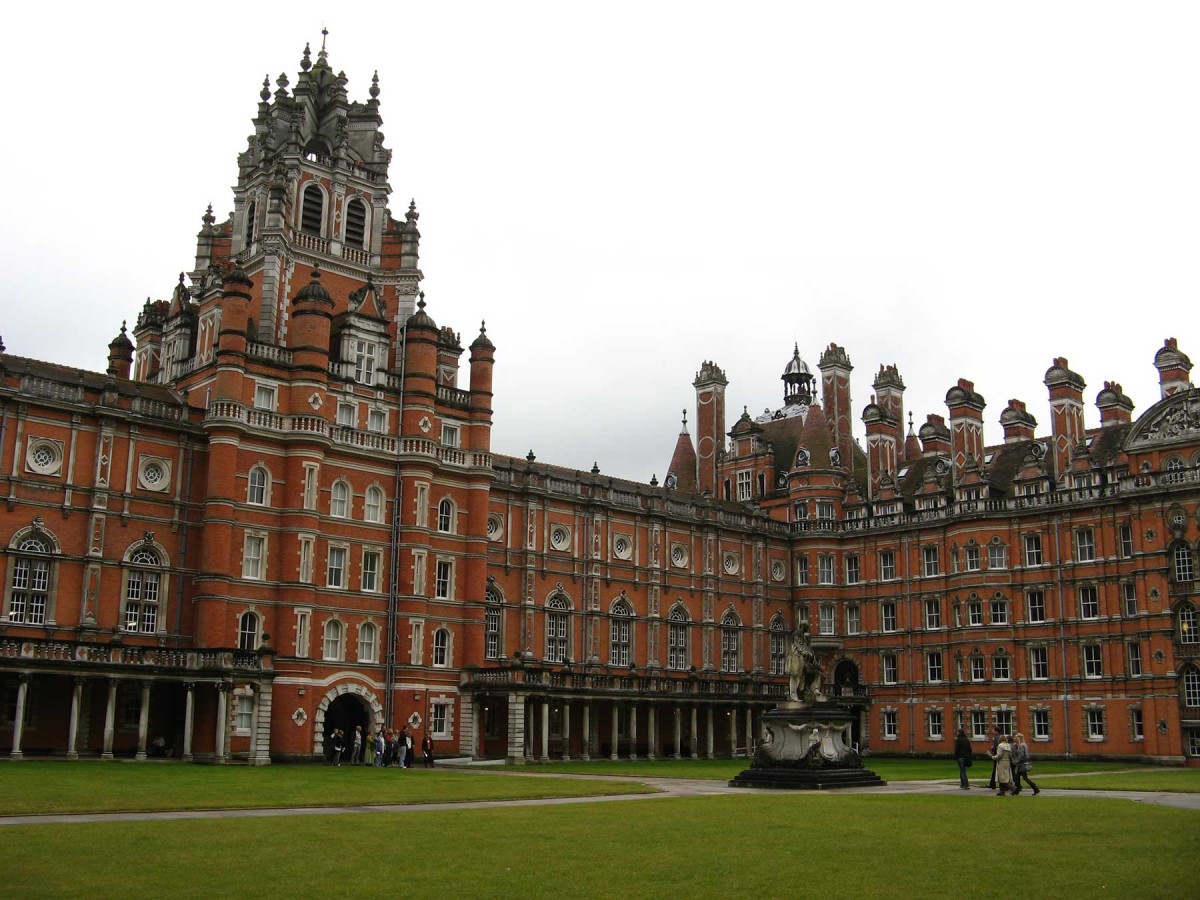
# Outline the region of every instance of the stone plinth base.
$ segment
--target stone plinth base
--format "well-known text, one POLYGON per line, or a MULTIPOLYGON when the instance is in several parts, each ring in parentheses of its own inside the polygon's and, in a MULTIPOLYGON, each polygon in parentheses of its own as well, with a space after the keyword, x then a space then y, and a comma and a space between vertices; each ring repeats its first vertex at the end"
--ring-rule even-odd
POLYGON ((886 785, 886 781, 866 768, 835 769, 760 768, 752 766, 729 781, 730 786, 781 789, 820 790, 842 788, 886 785))

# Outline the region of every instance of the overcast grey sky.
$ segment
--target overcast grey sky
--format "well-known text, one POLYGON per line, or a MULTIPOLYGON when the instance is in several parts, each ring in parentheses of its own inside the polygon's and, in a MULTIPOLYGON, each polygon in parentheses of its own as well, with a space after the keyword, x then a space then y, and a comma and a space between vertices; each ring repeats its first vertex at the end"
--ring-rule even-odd
POLYGON ((1119 380, 1142 413, 1158 396, 1153 354, 1171 334, 1199 361, 1200 117, 1200 5, 1193 3, 435 3, 258 5, 24 4, 6 14, 7 122, 0 160, 11 178, 0 223, 5 297, 0 332, 11 353, 103 370, 107 343, 149 296, 166 298, 180 270, 192 268, 196 233, 207 202, 224 218, 264 74, 296 76, 303 46, 327 26, 330 64, 348 74, 350 98, 362 100, 378 68, 396 214, 418 201, 428 312, 470 341, 484 318, 497 349, 494 450, 621 476, 663 478, 699 364, 710 357, 727 370, 729 426, 743 408, 778 407, 793 341, 812 366, 831 340, 849 350, 856 417, 868 401, 879 364, 898 364, 916 420, 945 411, 944 392, 964 376, 986 397, 986 440, 1002 439, 998 417, 1010 397, 1020 398, 1049 431, 1044 371, 1059 354, 1087 379, 1088 426, 1098 423, 1093 399, 1105 380, 1119 380))

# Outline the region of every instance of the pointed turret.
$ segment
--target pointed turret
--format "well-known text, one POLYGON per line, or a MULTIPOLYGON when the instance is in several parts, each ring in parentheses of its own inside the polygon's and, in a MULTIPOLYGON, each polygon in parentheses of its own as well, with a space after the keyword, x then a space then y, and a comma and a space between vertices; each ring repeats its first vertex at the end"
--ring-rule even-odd
POLYGON ((695 492, 697 487, 697 455, 687 428, 687 411, 683 410, 682 427, 668 469, 666 487, 688 492, 695 492))
POLYGON ((129 379, 134 351, 134 345, 127 335, 126 321, 122 321, 120 332, 109 344, 108 366, 107 373, 120 379, 129 379))

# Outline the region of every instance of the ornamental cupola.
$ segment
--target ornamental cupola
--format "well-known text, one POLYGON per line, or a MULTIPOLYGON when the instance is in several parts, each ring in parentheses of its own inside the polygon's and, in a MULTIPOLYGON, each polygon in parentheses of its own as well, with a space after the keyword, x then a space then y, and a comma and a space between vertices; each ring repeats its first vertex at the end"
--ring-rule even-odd
POLYGON ((794 346, 793 356, 786 366, 781 378, 784 383, 784 400, 785 406, 811 405, 814 397, 814 384, 815 380, 807 363, 800 357, 797 342, 794 346))

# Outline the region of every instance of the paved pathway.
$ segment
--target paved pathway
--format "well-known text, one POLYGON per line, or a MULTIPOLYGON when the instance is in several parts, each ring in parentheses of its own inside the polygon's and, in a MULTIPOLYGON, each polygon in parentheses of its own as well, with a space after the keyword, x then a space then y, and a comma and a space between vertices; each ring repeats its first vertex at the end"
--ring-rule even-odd
MULTIPOLYGON (((562 798, 434 803, 363 805, 323 807, 233 809, 0 816, 0 828, 27 825, 203 819, 264 818, 294 816, 323 816, 385 812, 406 813, 491 808, 549 806, 698 796, 775 794, 782 793, 768 789, 736 788, 717 780, 625 776, 535 773, 498 769, 491 772, 498 777, 550 777, 581 780, 602 779, 648 784, 660 792, 562 798)), ((1200 810, 1200 794, 1136 791, 1064 790, 1042 787, 1039 797, 1103 798, 1120 799, 1165 806, 1200 810)), ((949 794, 970 797, 989 797, 995 794, 984 786, 973 785, 970 793, 962 792, 955 781, 898 781, 879 787, 847 788, 821 792, 827 794, 949 794)))

